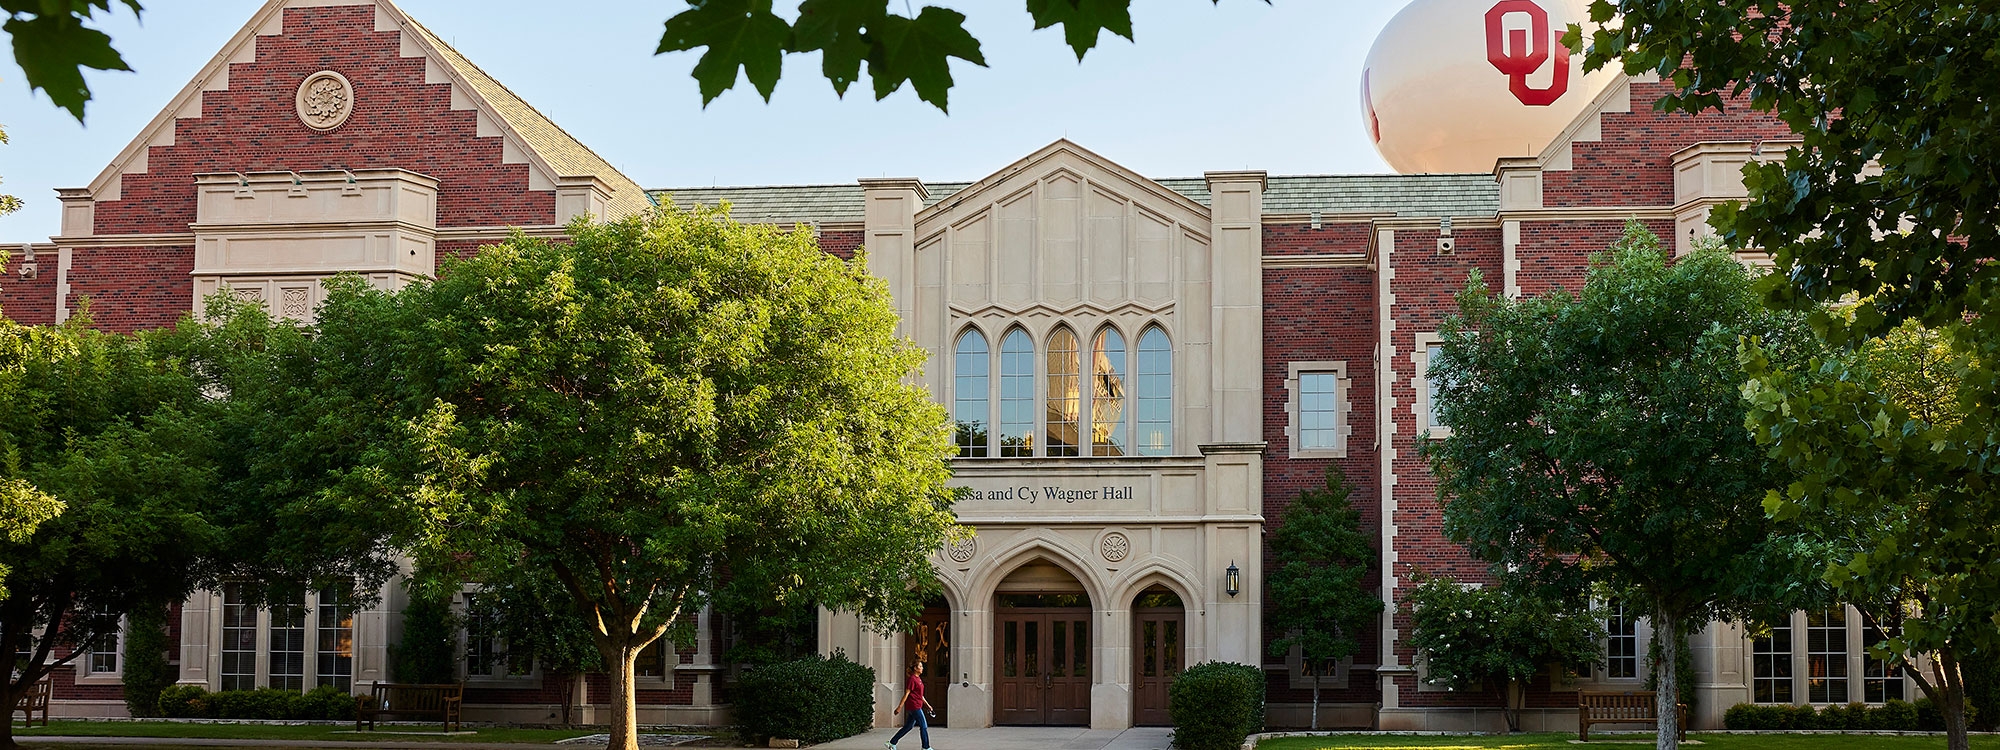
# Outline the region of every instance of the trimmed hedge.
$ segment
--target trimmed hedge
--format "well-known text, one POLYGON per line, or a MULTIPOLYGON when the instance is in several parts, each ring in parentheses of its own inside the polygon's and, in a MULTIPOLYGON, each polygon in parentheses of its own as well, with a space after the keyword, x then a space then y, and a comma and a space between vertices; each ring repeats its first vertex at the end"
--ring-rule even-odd
POLYGON ((355 697, 332 686, 320 686, 306 693, 266 688, 246 691, 224 691, 212 693, 197 685, 175 685, 164 689, 159 693, 158 704, 162 716, 177 718, 264 719, 295 720, 352 720, 355 714, 355 697))
POLYGON ((863 733, 872 726, 874 670, 848 660, 845 654, 838 651, 831 660, 815 655, 806 658, 762 666, 744 673, 737 684, 735 709, 739 735, 761 746, 772 738, 791 739, 817 744, 863 733))
POLYGON ((1184 750, 1236 750, 1250 734, 1261 731, 1264 717, 1265 677, 1262 669, 1255 666, 1224 662, 1207 662, 1190 667, 1175 678, 1170 689, 1170 715, 1175 725, 1174 744, 1184 750))
MULTIPOLYGON (((1828 706, 1817 711, 1812 706, 1759 704, 1739 704, 1729 709, 1724 716, 1725 728, 1733 730, 1861 730, 1944 731, 1943 715, 1928 698, 1921 698, 1913 703, 1890 699, 1884 705, 1872 706, 1860 703, 1828 706)), ((1969 720, 1976 716, 1977 710, 1968 706, 1969 720)))

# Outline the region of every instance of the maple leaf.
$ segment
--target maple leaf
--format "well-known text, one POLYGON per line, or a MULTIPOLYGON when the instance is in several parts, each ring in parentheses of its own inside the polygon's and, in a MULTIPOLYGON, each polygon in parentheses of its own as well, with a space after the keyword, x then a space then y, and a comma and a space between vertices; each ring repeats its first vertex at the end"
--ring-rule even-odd
MULTIPOLYGON (((8 18, 0 29, 11 36, 16 60, 31 90, 40 89, 58 106, 68 111, 81 123, 84 118, 84 106, 92 96, 82 74, 82 68, 130 71, 129 67, 113 47, 109 35, 83 25, 98 10, 110 10, 113 0, 0 0, 0 10, 8 18)), ((136 0, 121 0, 137 14, 143 10, 136 0)))
POLYGON ((965 15, 954 11, 926 5, 914 19, 886 14, 868 34, 873 44, 866 62, 878 100, 887 97, 908 80, 920 99, 948 112, 947 93, 953 84, 948 64, 949 58, 956 57, 981 66, 986 66, 978 41, 964 28, 965 15))
POLYGON ((1033 18, 1036 31, 1062 24, 1066 41, 1074 50, 1080 62, 1087 52, 1096 46, 1101 30, 1109 31, 1130 41, 1134 39, 1129 0, 1027 0, 1027 9, 1033 18))
POLYGON ((780 76, 783 53, 792 31, 791 26, 772 12, 772 0, 694 0, 688 9, 668 19, 656 54, 708 47, 692 70, 692 75, 698 82, 705 106, 734 85, 740 68, 767 102, 780 76))
POLYGON ((849 86, 860 78, 860 64, 871 49, 870 41, 865 35, 871 24, 876 24, 887 15, 887 0, 804 0, 799 7, 799 19, 794 25, 790 52, 820 51, 822 55, 822 70, 838 95, 843 97, 849 86))

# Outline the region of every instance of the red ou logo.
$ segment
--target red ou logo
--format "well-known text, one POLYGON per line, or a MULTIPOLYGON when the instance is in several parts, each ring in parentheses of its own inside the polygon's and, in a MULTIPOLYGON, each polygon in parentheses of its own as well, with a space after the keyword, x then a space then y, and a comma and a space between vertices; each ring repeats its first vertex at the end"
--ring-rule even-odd
POLYGON ((1501 0, 1484 14, 1488 60, 1498 70, 1509 77, 1509 89, 1522 104, 1533 106, 1548 106, 1565 94, 1568 88, 1570 51, 1562 45, 1556 32, 1552 32, 1547 11, 1531 0, 1501 0), (1554 67, 1552 81, 1547 88, 1535 89, 1528 84, 1527 77, 1539 70, 1550 60, 1552 46, 1554 53, 1554 67), (1530 22, 1530 29, 1503 29, 1503 19, 1513 13, 1526 13, 1530 22))

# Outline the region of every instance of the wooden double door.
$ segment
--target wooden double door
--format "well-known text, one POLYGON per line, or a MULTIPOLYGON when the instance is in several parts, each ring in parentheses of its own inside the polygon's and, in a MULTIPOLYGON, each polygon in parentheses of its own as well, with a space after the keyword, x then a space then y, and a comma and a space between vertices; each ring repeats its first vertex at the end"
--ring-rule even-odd
POLYGON ((1134 609, 1134 725, 1166 726, 1172 724, 1169 708, 1169 689, 1173 681, 1184 668, 1184 610, 1180 607, 1134 609))
POLYGON ((995 723, 1009 725, 1088 725, 1090 721, 1090 695, 1092 676, 1091 608, 1001 608, 996 615, 995 649, 996 659, 995 723))

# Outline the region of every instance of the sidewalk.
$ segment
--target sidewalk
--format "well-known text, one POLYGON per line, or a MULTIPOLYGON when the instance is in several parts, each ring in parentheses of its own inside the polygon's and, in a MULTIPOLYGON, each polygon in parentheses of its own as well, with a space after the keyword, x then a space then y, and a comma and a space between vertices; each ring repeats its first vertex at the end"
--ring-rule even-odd
POLYGON ((172 738, 149 737, 45 736, 16 736, 16 742, 23 745, 53 745, 177 747, 288 748, 365 749, 384 750, 520 750, 528 748, 578 747, 574 745, 558 745, 551 743, 492 743, 431 741, 341 741, 286 739, 172 738))
MULTIPOLYGON (((930 731, 934 750, 1169 750, 1173 729, 1164 727, 1139 727, 1123 730, 1094 730, 1077 727, 991 727, 968 729, 935 728, 930 731)), ((896 730, 889 728, 876 728, 864 734, 816 746, 828 750, 880 750, 896 730)), ((915 730, 900 743, 901 750, 921 750, 922 744, 915 730)))

